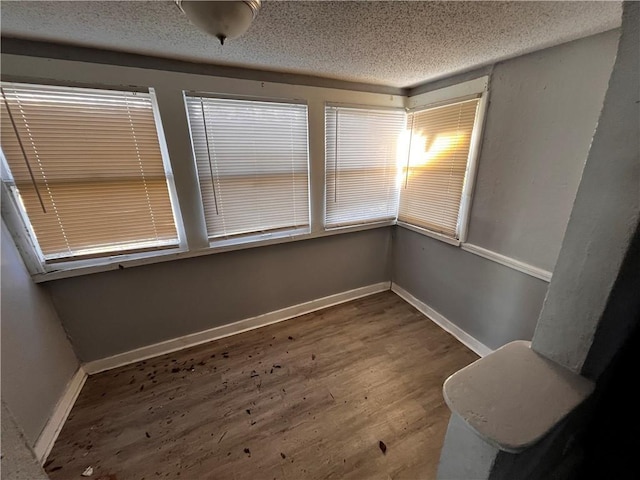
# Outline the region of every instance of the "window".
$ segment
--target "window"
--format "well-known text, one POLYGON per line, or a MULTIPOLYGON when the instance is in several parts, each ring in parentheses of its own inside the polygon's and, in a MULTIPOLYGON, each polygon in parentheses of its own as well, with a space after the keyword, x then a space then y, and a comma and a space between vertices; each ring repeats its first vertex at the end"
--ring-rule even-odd
POLYGON ((188 95, 186 99, 191 135, 209 240, 263 233, 301 229, 307 231, 309 224, 309 179, 307 125, 307 106, 301 104, 205 97, 188 95))
POLYGON ((446 104, 411 112, 407 121, 410 131, 407 160, 402 172, 402 177, 398 221, 419 227, 459 240, 463 218, 460 214, 464 189, 469 187, 467 183, 471 181, 468 171, 470 152, 480 98, 476 96, 472 98, 460 99, 446 104))
MULTIPOLYGON (((280 100, 282 88, 248 80, 237 87, 241 94, 186 92, 176 84, 157 99, 153 90, 138 92, 0 82, 0 188, 3 218, 36 281, 45 281, 83 273, 195 256, 229 250, 336 234, 395 223, 458 246, 464 241, 488 86, 488 76, 407 97, 362 95, 308 87, 294 89, 304 100, 280 100), (183 116, 165 117, 176 175, 180 174, 180 189, 176 191, 159 112, 175 112, 176 106, 184 106, 189 128, 182 129, 183 116), (194 164, 179 155, 186 141, 191 141, 194 164), (370 106, 340 103, 349 99, 378 103, 370 106), (308 110, 314 127, 320 130, 309 133, 308 110), (200 191, 200 202, 193 203, 193 192, 200 191), (257 92, 275 97, 251 97, 257 92)), ((212 79, 213 88, 224 89, 227 83, 212 79)))
POLYGON ((401 134, 405 127, 405 112, 401 110, 377 110, 328 106, 325 109, 325 149, 326 167, 325 227, 337 227, 386 220, 395 220, 398 206, 398 169, 397 165, 398 143, 401 134))
POLYGON ((179 242, 166 173, 158 137, 151 94, 140 93, 6 83, 2 82, 2 121, 3 181, 12 193, 33 236, 41 260, 49 262, 143 251, 177 246, 179 242))

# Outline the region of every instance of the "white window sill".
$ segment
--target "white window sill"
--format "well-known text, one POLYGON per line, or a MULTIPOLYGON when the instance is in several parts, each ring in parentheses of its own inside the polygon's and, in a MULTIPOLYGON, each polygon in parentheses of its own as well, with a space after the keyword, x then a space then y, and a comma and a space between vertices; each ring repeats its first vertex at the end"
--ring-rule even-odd
POLYGON ((370 222, 365 222, 346 225, 326 226, 325 229, 326 232, 335 233, 341 233, 345 231, 350 231, 354 229, 359 229, 363 227, 369 227, 373 228, 379 226, 383 226, 396 225, 396 219, 388 219, 386 220, 378 220, 370 222))
POLYGON ((456 239, 409 224, 398 221, 397 225, 425 236, 439 240, 446 243, 460 248, 465 251, 492 261, 546 282, 550 282, 552 276, 552 272, 526 263, 521 261, 472 244, 462 242, 456 239))
POLYGON ((326 228, 320 231, 312 232, 307 228, 246 236, 237 238, 223 239, 215 239, 211 241, 208 248, 193 250, 188 250, 184 247, 160 251, 121 255, 97 259, 72 261, 48 266, 51 270, 47 272, 33 274, 31 279, 38 283, 127 268, 221 253, 259 247, 361 231, 396 225, 455 246, 460 246, 460 241, 416 226, 393 220, 347 226, 326 228))
POLYGON ((253 234, 241 235, 233 237, 221 237, 210 240, 210 248, 219 249, 229 247, 233 249, 242 245, 249 244, 254 244, 269 241, 285 240, 292 238, 310 234, 310 228, 308 227, 285 230, 253 234))
POLYGON ((445 235, 438 233, 413 225, 398 221, 397 224, 399 226, 423 235, 439 240, 454 246, 460 246, 461 242, 457 239, 449 237, 445 235))
POLYGON ((148 252, 141 254, 133 254, 107 258, 94 261, 90 264, 85 261, 71 262, 56 265, 57 270, 31 275, 34 282, 39 283, 90 274, 176 260, 203 256, 258 247, 304 240, 385 227, 394 225, 395 221, 372 223, 315 232, 310 232, 306 228, 301 234, 299 230, 257 235, 240 239, 217 241, 211 242, 210 247, 197 250, 188 250, 180 248, 158 252, 148 252))

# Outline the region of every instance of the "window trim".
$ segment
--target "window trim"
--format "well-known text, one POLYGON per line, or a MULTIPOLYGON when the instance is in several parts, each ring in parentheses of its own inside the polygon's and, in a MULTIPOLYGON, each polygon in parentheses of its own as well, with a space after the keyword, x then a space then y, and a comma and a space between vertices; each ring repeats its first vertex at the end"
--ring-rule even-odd
MULTIPOLYGON (((325 128, 323 135, 323 140, 325 147, 325 154, 323 160, 323 167, 325 171, 324 184, 324 190, 323 209, 324 213, 322 226, 325 231, 334 231, 350 227, 354 227, 364 225, 368 225, 385 224, 389 222, 396 224, 398 216, 398 208, 396 208, 395 217, 391 218, 383 218, 365 219, 355 222, 347 224, 337 224, 331 225, 327 224, 327 215, 326 211, 327 201, 327 180, 326 176, 327 160, 326 146, 327 144, 327 133, 325 128)), ((364 110, 374 112, 404 112, 406 117, 407 107, 376 106, 359 104, 334 102, 325 102, 323 111, 325 127, 326 127, 327 112, 327 108, 339 108, 357 110, 364 110)), ((397 195, 399 201, 399 189, 397 195)))
POLYGON ((2 190, 2 213, 4 218, 6 210, 10 212, 9 215, 14 225, 24 239, 24 245, 22 245, 22 251, 28 254, 32 263, 38 265, 38 270, 45 270, 45 257, 38 244, 35 240, 36 236, 27 214, 26 209, 19 205, 17 192, 13 190, 17 188, 6 158, 3 151, 0 148, 0 182, 2 190))
MULTIPOLYGON (((307 206, 308 224, 288 227, 265 231, 257 231, 216 237, 209 234, 205 218, 205 234, 209 248, 220 248, 246 244, 272 238, 276 239, 299 235, 304 235, 312 231, 312 217, 311 172, 312 168, 310 146, 310 126, 309 103, 305 99, 228 94, 196 91, 198 90, 183 90, 182 95, 189 134, 190 146, 196 181, 199 186, 200 180, 198 170, 196 152, 196 146, 193 141, 191 120, 188 109, 188 98, 204 98, 228 100, 235 100, 247 102, 274 103, 280 104, 301 105, 306 107, 306 130, 307 143, 306 148, 307 170, 307 206)), ((199 190, 199 198, 204 212, 202 193, 199 190)))
POLYGON ((439 240, 448 244, 455 246, 459 246, 463 243, 459 240, 435 231, 431 230, 402 221, 397 221, 396 225, 434 239, 439 240))
POLYGON ((325 101, 324 104, 325 108, 327 107, 342 108, 347 109, 362 110, 366 110, 382 112, 395 111, 402 111, 407 112, 407 107, 382 106, 367 104, 365 104, 325 101))
MULTIPOLYGON (((186 238, 182 214, 180 209, 172 170, 154 88, 150 87, 143 89, 136 87, 118 88, 112 87, 107 90, 118 92, 142 93, 148 96, 151 102, 154 119, 167 187, 178 240, 175 244, 142 251, 136 249, 117 251, 98 256, 82 256, 50 261, 46 260, 36 240, 36 236, 26 210, 18 204, 18 197, 11 189, 14 182, 4 153, 0 149, 0 184, 2 208, 2 217, 29 271, 36 282, 35 277, 55 272, 82 269, 89 266, 111 263, 117 264, 117 259, 144 258, 179 252, 186 250, 186 238)), ((11 83, 25 83, 31 85, 39 85, 66 90, 106 90, 98 86, 80 86, 73 84, 55 84, 51 82, 25 81, 11 83)))
MULTIPOLYGON (((369 108, 379 110, 411 109, 423 104, 429 104, 482 91, 482 120, 484 124, 488 99, 488 76, 453 86, 409 97, 367 93, 361 93, 362 101, 351 102, 349 97, 354 93, 349 90, 330 90, 321 87, 297 86, 248 80, 240 86, 236 81, 215 77, 202 78, 178 74, 169 86, 162 78, 157 81, 153 78, 131 73, 126 83, 115 82, 107 84, 95 77, 93 71, 79 74, 78 81, 70 82, 59 77, 43 78, 28 70, 24 75, 4 75, 2 80, 56 86, 113 90, 151 92, 154 85, 154 115, 156 119, 168 112, 171 117, 180 103, 186 122, 185 92, 205 92, 212 83, 218 86, 212 91, 226 91, 220 97, 294 103, 298 101, 308 104, 309 196, 310 224, 308 233, 296 232, 290 235, 252 236, 234 245, 221 245, 215 242, 199 243, 185 235, 185 227, 193 228, 193 213, 187 197, 187 204, 183 206, 186 170, 178 166, 184 159, 176 155, 184 145, 176 135, 163 129, 159 134, 163 159, 176 173, 180 189, 176 192, 176 186, 172 176, 172 205, 180 216, 179 234, 180 246, 171 250, 117 255, 89 260, 79 260, 56 264, 45 270, 37 258, 23 222, 5 185, 1 184, 2 202, 2 217, 22 256, 34 282, 38 283, 88 274, 233 251, 387 227, 397 225, 406 228, 412 228, 394 220, 331 228, 324 227, 324 141, 324 108, 326 104, 340 106, 369 108), (185 83, 185 89, 174 83, 185 83), (322 190, 322 202, 317 196, 322 190), (291 88, 296 92, 289 97, 291 88), (164 137, 170 137, 168 144, 164 137)), ((440 238, 434 232, 418 232, 451 244, 451 239, 440 238)), ((478 134, 477 156, 481 145, 482 130, 478 134)), ((156 122, 156 127, 160 129, 161 123, 156 122)), ((185 121, 185 132, 189 128, 185 121)))
POLYGON ((149 87, 148 91, 151 101, 160 150, 163 163, 170 201, 178 238, 178 249, 187 249, 187 240, 182 212, 179 205, 179 199, 177 193, 173 171, 169 155, 162 121, 154 87, 149 87))
POLYGON ((411 113, 446 105, 454 101, 477 97, 479 99, 471 137, 464 182, 459 209, 457 229, 457 238, 405 222, 397 221, 398 225, 424 235, 443 241, 452 245, 458 246, 466 242, 477 173, 489 95, 489 76, 483 76, 476 79, 413 96, 407 98, 407 112, 411 113))
POLYGON ((345 233, 352 233, 380 228, 388 227, 396 225, 395 221, 381 223, 343 227, 329 230, 280 236, 273 238, 262 239, 227 245, 219 245, 206 248, 189 250, 176 250, 160 252, 123 255, 116 257, 103 257, 100 262, 76 261, 72 267, 61 264, 56 264, 60 269, 32 274, 32 278, 35 283, 39 283, 66 278, 139 266, 197 257, 261 247, 266 246, 328 237, 345 233), (88 262, 80 265, 79 262, 88 262))
MULTIPOLYGON (((23 217, 22 210, 17 204, 17 200, 14 194, 10 191, 10 187, 4 180, 4 165, 3 167, 3 175, 0 184, 0 200, 2 219, 6 225, 8 230, 30 273, 34 276, 46 273, 44 263, 38 247, 33 240, 33 233, 30 228, 30 224, 26 222, 23 217)), ((2 164, 6 161, 2 153, 2 164)))
POLYGON ((228 100, 233 100, 254 102, 273 103, 300 105, 306 105, 308 108, 308 100, 301 98, 292 98, 271 96, 249 95, 244 95, 219 92, 192 90, 183 90, 183 94, 185 99, 185 105, 187 97, 198 98, 204 98, 228 100))

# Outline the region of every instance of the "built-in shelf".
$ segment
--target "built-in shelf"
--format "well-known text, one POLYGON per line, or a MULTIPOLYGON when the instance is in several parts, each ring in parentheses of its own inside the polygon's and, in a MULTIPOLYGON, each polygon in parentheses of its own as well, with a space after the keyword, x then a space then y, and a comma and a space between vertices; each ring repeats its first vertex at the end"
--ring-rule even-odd
POLYGON ((503 451, 517 453, 534 444, 544 437, 553 427, 590 396, 594 388, 593 382, 557 364, 531 349, 531 342, 517 341, 508 344, 457 372, 447 379, 443 389, 446 402, 451 410, 459 416, 478 434, 486 441, 503 451))

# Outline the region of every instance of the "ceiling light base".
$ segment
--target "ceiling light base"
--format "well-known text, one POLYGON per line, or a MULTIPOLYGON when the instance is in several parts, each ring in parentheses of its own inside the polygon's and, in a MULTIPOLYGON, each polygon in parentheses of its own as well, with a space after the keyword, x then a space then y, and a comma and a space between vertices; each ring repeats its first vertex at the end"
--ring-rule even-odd
POLYGON ((201 30, 214 36, 224 45, 225 40, 238 38, 248 30, 253 20, 256 16, 261 6, 261 0, 215 1, 176 0, 176 4, 192 23, 201 30))

